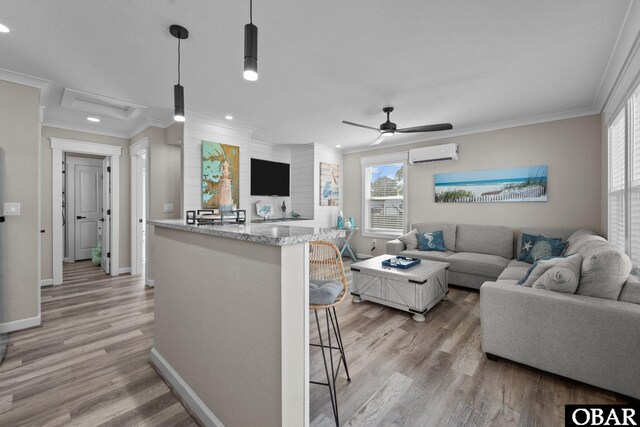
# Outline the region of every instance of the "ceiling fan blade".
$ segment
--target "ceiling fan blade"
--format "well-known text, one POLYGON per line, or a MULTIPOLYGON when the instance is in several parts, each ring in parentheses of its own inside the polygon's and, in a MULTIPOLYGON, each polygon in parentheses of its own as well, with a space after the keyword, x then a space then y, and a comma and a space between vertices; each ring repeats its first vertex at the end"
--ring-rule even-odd
POLYGON ((380 136, 368 145, 373 146, 380 144, 386 137, 386 135, 381 133, 382 134, 378 135, 380 136))
POLYGON ((359 124, 347 121, 342 121, 342 123, 358 127, 379 131, 379 129, 377 128, 359 124))
POLYGON ((440 124, 426 125, 408 128, 398 129, 395 131, 398 133, 410 133, 429 132, 449 130, 453 129, 453 126, 449 123, 442 123, 440 124))

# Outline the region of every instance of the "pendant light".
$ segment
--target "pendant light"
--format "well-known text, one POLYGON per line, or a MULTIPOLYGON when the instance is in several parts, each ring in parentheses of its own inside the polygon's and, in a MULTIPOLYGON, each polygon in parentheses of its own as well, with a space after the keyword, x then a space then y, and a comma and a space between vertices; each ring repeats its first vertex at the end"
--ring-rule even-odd
POLYGON ((187 29, 179 25, 170 25, 170 33, 178 39, 178 61, 177 65, 178 75, 178 84, 174 85, 174 120, 178 122, 185 122, 184 103, 184 88, 180 84, 180 68, 181 58, 180 54, 181 40, 188 38, 189 34, 187 29))
POLYGON ((244 59, 244 71, 243 76, 246 80, 255 81, 258 79, 257 62, 258 40, 258 29, 252 22, 252 0, 250 0, 250 23, 245 25, 244 30, 245 30, 244 59))

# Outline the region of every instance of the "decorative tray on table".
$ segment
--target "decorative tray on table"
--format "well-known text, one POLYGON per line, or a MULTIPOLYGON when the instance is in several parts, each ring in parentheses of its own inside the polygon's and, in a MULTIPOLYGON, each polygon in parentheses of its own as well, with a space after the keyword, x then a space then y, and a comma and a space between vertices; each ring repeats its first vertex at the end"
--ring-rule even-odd
POLYGON ((384 266, 402 269, 408 269, 412 267, 421 263, 421 259, 398 256, 382 261, 382 265, 384 266))

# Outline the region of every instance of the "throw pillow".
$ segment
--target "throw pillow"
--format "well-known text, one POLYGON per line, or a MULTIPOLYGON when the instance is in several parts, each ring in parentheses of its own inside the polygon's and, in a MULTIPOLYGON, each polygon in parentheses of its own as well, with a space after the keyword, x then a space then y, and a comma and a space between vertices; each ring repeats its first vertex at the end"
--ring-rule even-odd
POLYGON ((417 235, 418 241, 418 249, 421 251, 443 251, 443 252, 447 250, 444 244, 443 231, 436 231, 417 235))
POLYGON ((418 233, 416 229, 412 230, 408 233, 403 235, 398 238, 405 246, 406 251, 407 250, 416 250, 418 247, 418 233))
POLYGON ((518 255, 517 260, 526 262, 530 263, 534 263, 533 257, 531 256, 531 252, 537 240, 538 236, 525 233, 522 233, 521 244, 520 250, 518 255))
POLYGON ((530 272, 528 272, 528 276, 523 277, 522 283, 518 282, 520 285, 527 287, 531 287, 545 272, 559 263, 560 263, 566 258, 560 257, 549 257, 551 258, 541 259, 534 263, 530 268, 530 272))
POLYGON ((548 270, 543 274, 533 283, 532 288, 541 289, 564 293, 574 294, 578 288, 583 258, 581 254, 576 254, 563 259, 553 267, 548 270))
POLYGON ((549 238, 543 235, 539 235, 531 251, 531 255, 534 261, 546 257, 556 257, 561 256, 567 244, 567 243, 561 240, 557 239, 549 238))

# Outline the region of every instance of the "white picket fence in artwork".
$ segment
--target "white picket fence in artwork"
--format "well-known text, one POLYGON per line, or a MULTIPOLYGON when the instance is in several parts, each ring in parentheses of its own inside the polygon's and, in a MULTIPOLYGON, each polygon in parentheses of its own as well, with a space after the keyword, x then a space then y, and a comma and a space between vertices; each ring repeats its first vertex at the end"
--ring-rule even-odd
POLYGON ((541 186, 536 186, 520 190, 508 190, 496 195, 486 195, 471 197, 464 197, 452 200, 447 200, 446 203, 463 203, 486 202, 493 202, 512 201, 520 199, 533 198, 540 197, 546 194, 546 189, 541 186))

